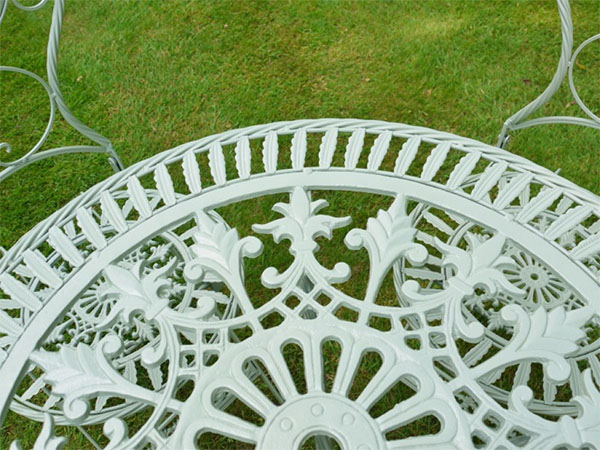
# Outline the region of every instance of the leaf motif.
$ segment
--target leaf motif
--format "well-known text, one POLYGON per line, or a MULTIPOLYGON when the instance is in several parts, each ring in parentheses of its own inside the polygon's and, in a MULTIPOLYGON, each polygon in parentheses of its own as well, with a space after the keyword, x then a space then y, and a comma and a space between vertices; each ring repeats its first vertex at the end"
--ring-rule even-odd
POLYGON ((41 308, 42 304, 40 300, 27 286, 11 276, 9 273, 4 273, 0 275, 0 284, 5 292, 10 296, 13 301, 33 312, 37 311, 41 308))
POLYGON ((338 132, 337 128, 332 128, 327 130, 327 131, 323 137, 320 145, 319 158, 319 168, 329 168, 331 165, 333 157, 336 147, 338 132))
POLYGON ((427 280, 433 280, 431 281, 437 280, 441 281, 442 280, 446 280, 444 274, 443 274, 425 269, 415 268, 404 268, 404 273, 412 277, 427 280))
POLYGON ((476 200, 481 200, 497 183, 509 165, 504 160, 490 165, 485 170, 475 185, 471 195, 476 200))
POLYGON ((236 166, 238 171, 239 177, 243 179, 250 177, 251 167, 251 150, 249 138, 247 136, 243 136, 238 142, 235 149, 236 166))
POLYGON ((500 312, 502 320, 516 328, 511 340, 500 354, 489 359, 478 367, 478 372, 486 371, 505 365, 507 361, 516 361, 530 358, 548 361, 548 366, 546 368, 548 377, 554 382, 563 383, 568 377, 570 373, 570 367, 564 357, 580 349, 577 343, 587 335, 581 328, 589 318, 590 314, 589 306, 567 312, 562 305, 548 312, 541 306, 531 314, 527 313, 523 308, 515 304, 511 304, 504 307, 500 312))
POLYGON ((421 175, 421 179, 427 181, 431 181, 438 171, 442 165, 446 158, 451 147, 449 143, 444 142, 444 143, 439 144, 433 149, 424 166, 421 175))
POLYGON ((477 285, 485 286, 489 294, 495 294, 498 290, 510 293, 517 296, 524 292, 508 281, 502 270, 506 268, 516 268, 516 263, 509 257, 503 255, 502 252, 506 238, 499 233, 482 242, 475 234, 467 233, 465 237, 469 244, 469 252, 458 247, 446 244, 435 237, 436 245, 444 255, 443 265, 454 267, 456 274, 448 280, 449 285, 453 285, 462 291, 466 286, 472 291, 477 285))
POLYGON ((419 148, 421 141, 420 137, 410 137, 403 145, 401 151, 400 151, 396 160, 394 172, 397 175, 401 176, 405 175, 413 161, 419 148))
POLYGON ((527 184, 518 195, 519 201, 519 205, 522 207, 526 205, 530 202, 531 198, 531 184, 527 184))
POLYGON ((463 358, 463 360, 467 366, 471 366, 475 364, 481 360, 488 352, 492 346, 492 340, 484 340, 476 345, 470 350, 467 352, 463 358))
POLYGON ((355 228, 346 235, 345 242, 348 247, 353 250, 358 250, 363 247, 367 249, 371 263, 370 277, 365 298, 366 302, 374 302, 378 290, 384 277, 391 266, 398 258, 405 256, 413 265, 420 265, 424 263, 427 257, 427 252, 424 246, 413 242, 416 231, 412 226, 411 218, 406 214, 406 197, 400 193, 387 211, 379 210, 376 218, 368 218, 366 230, 355 228))
POLYGON ((163 379, 162 374, 159 368, 155 367, 147 367, 148 375, 150 379, 152 385, 155 390, 160 390, 163 384, 163 379))
POLYGON ((46 384, 43 376, 39 376, 41 377, 35 379, 35 380, 26 390, 23 394, 19 397, 25 401, 30 399, 42 391, 46 384))
POLYGON ((459 162, 455 167, 450 176, 447 183, 448 188, 453 189, 457 189, 465 180, 472 172, 479 161, 481 157, 481 152, 477 151, 474 151, 461 158, 459 162))
POLYGON ((48 241, 57 251, 61 256, 73 266, 78 267, 83 264, 84 260, 77 248, 73 243, 62 231, 59 227, 55 226, 48 231, 48 241))
POLYGON ((128 360, 125 364, 123 375, 127 380, 135 384, 137 384, 137 370, 135 366, 135 362, 132 360, 128 360))
POLYGON ((527 188, 533 178, 533 174, 529 172, 525 172, 516 176, 503 188, 499 191, 498 195, 492 204, 496 209, 501 210, 505 208, 527 188))
POLYGON ((25 263, 22 263, 17 266, 13 270, 15 274, 25 278, 32 278, 36 276, 31 270, 25 263))
MULTIPOLYGON (((244 287, 241 270, 243 257, 256 257, 262 252, 262 244, 255 236, 250 236, 240 239, 236 229, 228 229, 223 222, 216 221, 208 215, 202 212, 197 214, 198 229, 193 236, 195 243, 190 248, 196 257, 185 264, 184 272, 185 278, 196 283, 205 279, 207 271, 213 274, 221 281, 227 284, 243 311, 250 311, 252 306, 244 287)), ((198 306, 196 314, 199 318, 208 317, 216 305, 214 298, 209 298, 206 303, 198 306)))
POLYGON ((527 385, 531 375, 531 370, 532 364, 522 363, 524 364, 520 364, 515 375, 514 382, 515 386, 523 385, 527 385))
POLYGON ((571 209, 565 214, 561 216, 551 224, 549 228, 546 230, 545 237, 550 240, 554 240, 568 232, 574 228, 590 216, 595 208, 589 205, 582 205, 571 209))
POLYGON ((307 149, 307 134, 305 129, 299 129, 293 136, 291 149, 292 169, 299 170, 304 168, 306 151, 307 149))
POLYGON ((208 156, 209 162, 209 166, 212 176, 214 180, 217 185, 223 185, 226 181, 226 174, 225 161, 222 147, 220 143, 216 142, 210 146, 208 156))
POLYGON ((372 148, 368 158, 367 169, 371 171, 375 171, 378 170, 388 150, 392 138, 392 134, 390 131, 386 131, 379 135, 375 141, 372 148))
POLYGON ((165 204, 170 206, 176 203, 175 193, 172 180, 167 168, 164 163, 160 163, 156 168, 154 172, 154 178, 159 192, 165 204))
POLYGON ((61 400, 60 396, 53 395, 51 392, 49 396, 47 399, 44 403, 43 408, 44 410, 48 410, 52 408, 58 404, 61 400))
POLYGON ((599 380, 600 380, 600 360, 596 358, 592 358, 587 360, 590 362, 590 368, 594 377, 594 379, 599 380))
POLYGON ((564 214, 574 203, 575 202, 568 197, 564 195, 559 202, 557 206, 556 211, 558 214, 564 214))
POLYGON ((227 230, 224 224, 217 223, 210 231, 203 229, 194 234, 194 239, 195 243, 192 247, 193 252, 199 256, 212 259, 228 271, 232 269, 229 265, 229 256, 233 250, 235 243, 240 239, 236 229, 227 230))
POLYGON ((271 173, 275 172, 277 168, 278 150, 278 137, 275 131, 270 131, 265 138, 263 145, 263 162, 266 173, 271 173))
POLYGON ((116 201, 108 191, 103 191, 100 197, 101 206, 103 214, 107 219, 110 224, 119 232, 124 232, 128 229, 126 221, 120 208, 116 201))
POLYGON ((584 442, 597 442, 600 437, 600 417, 598 413, 600 409, 600 393, 593 380, 591 369, 586 369, 582 374, 583 381, 582 386, 582 393, 574 397, 573 401, 579 405, 581 413, 579 414, 578 418, 574 420, 576 429, 581 437, 580 442, 574 442, 573 447, 581 444, 584 442))
POLYGON ((345 155, 345 169, 352 169, 356 168, 363 147, 365 134, 365 129, 356 129, 352 134, 348 142, 345 155))
POLYGON ((131 201, 134 207, 138 212, 142 218, 149 218, 152 214, 152 209, 149 202, 144 189, 141 184, 138 178, 132 175, 127 182, 127 186, 131 201))
MULTIPOLYGON (((78 234, 75 228, 75 226, 74 221, 70 221, 64 226, 64 230, 66 234, 70 239, 74 239, 77 235, 78 234)), ((104 191, 103 194, 105 193, 104 191)))
POLYGON ((44 350, 36 351, 32 356, 32 360, 46 371, 45 381, 53 386, 53 393, 60 396, 64 396, 78 386, 82 386, 95 384, 102 385, 106 384, 111 385, 114 381, 104 373, 104 369, 98 362, 93 348, 85 344, 79 344, 76 348, 64 346, 57 352, 48 352, 44 350))
POLYGON ((499 234, 494 235, 493 237, 482 242, 473 234, 469 234, 466 236, 470 246, 473 271, 477 270, 479 268, 493 268, 497 267, 502 256, 502 250, 506 241, 505 237, 503 235, 499 234))
POLYGON ((4 311, 0 309, 0 333, 4 333, 10 336, 16 337, 20 335, 23 330, 21 326, 10 316, 4 311))
POLYGON ((591 256, 597 255, 600 250, 600 232, 590 236, 584 240, 579 243, 570 253, 571 257, 577 260, 582 260, 591 256))
POLYGON ((120 353, 122 349, 122 340, 113 334, 102 339, 95 349, 81 342, 77 347, 63 346, 57 351, 36 350, 31 355, 30 359, 45 371, 44 380, 52 386, 52 394, 64 397, 63 408, 66 417, 73 422, 80 423, 89 413, 89 398, 104 394, 114 393, 146 401, 153 401, 157 398, 154 393, 145 389, 130 383, 117 372, 106 359, 120 353))
POLYGON ((434 214, 429 210, 424 210, 423 217, 428 223, 432 225, 440 231, 444 233, 449 236, 454 233, 454 229, 451 227, 443 220, 434 214))
POLYGON ((31 270, 32 274, 39 278, 43 283, 54 289, 58 288, 63 283, 60 277, 57 273, 38 253, 31 250, 32 249, 26 249, 23 254, 23 259, 28 268, 31 270))
POLYGON ((106 405, 107 402, 109 398, 105 395, 102 395, 97 397, 96 402, 95 402, 93 411, 96 412, 102 411, 106 405))
POLYGON ((191 193, 196 194, 200 193, 202 190, 202 186, 200 172, 197 160, 194 151, 190 149, 185 155, 182 162, 184 177, 187 185, 191 193))
POLYGON ((90 213, 86 208, 82 207, 77 210, 76 216, 78 224, 82 230, 83 233, 91 244, 98 249, 105 248, 107 244, 106 239, 101 229, 90 213))
POLYGON ((517 222, 525 223, 529 222, 542 212, 546 210, 560 196, 562 192, 560 188, 552 188, 544 187, 537 196, 521 209, 516 218, 517 222))

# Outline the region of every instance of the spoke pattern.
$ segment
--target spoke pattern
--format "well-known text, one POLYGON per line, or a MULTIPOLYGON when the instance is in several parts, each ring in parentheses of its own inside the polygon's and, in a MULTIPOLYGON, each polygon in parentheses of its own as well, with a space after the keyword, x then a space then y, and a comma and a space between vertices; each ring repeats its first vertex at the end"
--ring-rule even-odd
POLYGON ((91 203, 72 208, 48 231, 48 245, 8 251, 0 269, 0 379, 14 386, 18 394, 4 405, 30 420, 82 427, 103 424, 110 448, 193 448, 204 432, 263 448, 298 448, 307 438, 332 439, 343 447, 396 448, 463 448, 475 444, 483 448, 530 448, 593 445, 600 426, 597 420, 600 338, 596 242, 600 219, 596 202, 539 168, 525 173, 518 160, 473 142, 429 131, 403 129, 399 125, 350 121, 336 125, 317 121, 216 136, 201 149, 174 150, 169 161, 147 162, 156 185, 151 189, 140 181, 144 168, 105 190, 91 203), (219 208, 255 198, 270 202, 270 194, 284 194, 271 204, 274 214, 248 231, 218 215, 219 208), (349 228, 360 212, 355 209, 363 191, 381 195, 381 208, 349 228), (264 172, 255 173, 248 159, 256 140, 262 141, 264 172), (188 192, 177 192, 172 174, 179 162, 188 192), (276 261, 274 249, 290 251, 286 264, 276 261), (292 169, 280 168, 282 156, 291 157, 292 169), (323 349, 332 342, 340 348, 334 356, 323 349), (318 167, 304 167, 318 150, 318 167), (280 136, 294 134, 289 150, 280 136), (344 194, 353 196, 344 212, 344 194), (203 164, 197 153, 209 152, 203 164), (364 146, 376 134, 371 150, 364 146), (308 136, 321 134, 321 144, 308 136), (24 370, 26 380, 14 376, 24 370), (46 334, 49 322, 57 325, 46 334))

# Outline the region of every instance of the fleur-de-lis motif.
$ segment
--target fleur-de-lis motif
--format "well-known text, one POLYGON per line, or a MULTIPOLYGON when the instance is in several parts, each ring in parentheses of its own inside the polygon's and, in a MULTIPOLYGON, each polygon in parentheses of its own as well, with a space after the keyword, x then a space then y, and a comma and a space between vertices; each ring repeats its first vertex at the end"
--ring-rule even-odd
POLYGON ((145 273, 146 261, 142 260, 135 263, 133 267, 129 270, 114 264, 110 265, 104 269, 104 274, 107 281, 107 286, 103 292, 103 297, 115 297, 117 300, 110 313, 102 323, 98 325, 99 329, 110 328, 119 317, 126 322, 130 322, 134 313, 141 312, 149 320, 154 319, 162 310, 168 306, 168 289, 172 284, 168 277, 175 266, 177 260, 173 259, 163 267, 145 273))
POLYGON ((476 287, 485 288, 489 294, 496 294, 499 289, 514 295, 522 295, 524 292, 508 281, 502 270, 516 267, 516 263, 509 257, 501 254, 506 241, 505 237, 499 233, 482 242, 475 234, 467 233, 465 237, 469 246, 469 252, 458 247, 446 244, 437 238, 435 240, 437 246, 444 254, 443 265, 455 269, 455 275, 448 280, 448 284, 453 286, 462 291, 467 295, 471 295, 476 287))
POLYGON ((258 224, 253 226, 253 230, 258 233, 273 235, 274 241, 278 243, 287 238, 291 243, 290 252, 294 255, 304 251, 314 252, 319 248, 314 239, 318 237, 331 238, 334 229, 348 225, 351 220, 350 216, 341 218, 317 213, 329 204, 324 198, 312 202, 306 191, 299 187, 295 187, 290 197, 290 203, 278 203, 273 206, 273 210, 280 213, 284 217, 265 224, 258 224))
POLYGON ((494 294, 501 290, 514 295, 522 295, 523 291, 511 284, 501 270, 515 266, 514 261, 509 257, 501 255, 506 239, 500 232, 487 240, 481 240, 476 235, 468 233, 466 239, 469 245, 468 250, 446 244, 435 237, 436 245, 444 255, 442 266, 453 268, 454 272, 447 282, 447 288, 439 293, 422 295, 420 291, 420 287, 416 281, 410 280, 404 283, 401 290, 410 300, 418 302, 430 302, 432 306, 445 305, 446 321, 455 325, 456 329, 463 339, 472 342, 477 342, 483 336, 484 330, 483 326, 478 322, 467 323, 462 312, 462 302, 464 298, 473 295, 477 287, 486 289, 489 294, 494 294))
POLYGON ((253 230, 258 233, 272 235, 277 244, 287 238, 290 242, 290 253, 296 257, 291 266, 281 274, 273 267, 268 268, 263 272, 262 281, 269 288, 279 288, 286 284, 295 285, 304 273, 310 273, 314 279, 323 279, 327 283, 338 283, 348 279, 350 272, 349 266, 344 263, 337 263, 332 270, 321 266, 313 254, 320 248, 314 239, 324 237, 331 239, 333 230, 348 225, 351 221, 350 217, 335 217, 318 213, 329 204, 324 198, 312 202, 309 195, 303 188, 295 187, 291 194, 289 203, 278 203, 273 206, 273 210, 280 213, 283 217, 265 224, 253 225, 253 230))

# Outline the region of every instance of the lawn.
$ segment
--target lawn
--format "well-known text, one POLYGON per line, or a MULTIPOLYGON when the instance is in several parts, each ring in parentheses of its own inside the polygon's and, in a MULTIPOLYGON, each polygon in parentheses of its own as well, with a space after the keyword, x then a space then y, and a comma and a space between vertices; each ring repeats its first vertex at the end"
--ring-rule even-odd
MULTIPOLYGON (((559 20, 554 1, 448 1, 434 0, 390 1, 227 1, 218 2, 100 1, 68 0, 59 62, 63 92, 69 106, 81 120, 109 138, 127 166, 182 143, 221 131, 280 120, 327 117, 378 119, 434 128, 494 144, 505 119, 537 96, 551 80, 560 50, 559 20)), ((29 229, 77 195, 113 173, 104 156, 85 154, 62 156, 31 165, 0 185, 0 246, 9 248, 29 229)), ((580 127, 557 125, 537 127, 514 133, 509 150, 553 170, 561 169, 561 175, 600 195, 600 132, 580 127)), ((13 152, 0 155, 0 160, 11 160, 24 154, 40 137, 48 116, 46 92, 17 75, 0 73, 0 140, 12 143, 13 152)), ((51 5, 27 14, 10 5, 0 31, 0 64, 24 67, 42 75, 45 67, 44 48, 50 23, 51 5)), ((593 111, 600 111, 600 45, 592 45, 579 57, 575 75, 581 96, 593 111)), ((599 31, 600 3, 596 0, 572 1, 576 43, 599 31)), ((27 447, 32 444, 35 426, 23 429, 13 413, 2 430, 0 449, 18 436, 27 447)), ((88 143, 64 123, 58 122, 45 148, 88 143)), ((543 114, 578 114, 566 85, 544 109, 543 114)), ((244 210, 230 210, 227 218, 242 230, 250 229, 244 210)), ((364 207, 359 223, 382 206, 374 203, 364 207)), ((258 222, 275 217, 266 206, 258 222)), ((75 438, 70 448, 82 448, 84 439, 75 438)))

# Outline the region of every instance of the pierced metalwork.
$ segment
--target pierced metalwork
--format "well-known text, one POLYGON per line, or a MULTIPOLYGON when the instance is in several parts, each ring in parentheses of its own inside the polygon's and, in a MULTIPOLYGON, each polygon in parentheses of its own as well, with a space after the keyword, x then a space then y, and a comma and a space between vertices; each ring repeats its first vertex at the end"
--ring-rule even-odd
POLYGON ((581 98, 576 87, 573 74, 577 59, 582 50, 591 44, 600 40, 600 33, 592 36, 584 41, 573 51, 574 44, 573 33, 573 23, 569 0, 557 0, 561 25, 562 39, 561 54, 556 71, 548 87, 533 101, 506 120, 500 133, 497 145, 502 148, 506 148, 511 130, 517 130, 544 124, 571 124, 600 129, 600 117, 589 108, 581 98), (551 116, 527 119, 550 100, 568 78, 568 85, 574 100, 581 110, 588 117, 566 116, 551 116))
POLYGON ((27 235, 0 262, 0 282, 4 295, 0 325, 2 406, 32 420, 84 428, 102 423, 111 448, 193 448, 206 432, 265 448, 297 446, 313 435, 324 445, 334 439, 344 447, 364 444, 365 448, 410 448, 418 445, 463 448, 540 448, 598 446, 600 429, 596 411, 600 405, 599 313, 600 199, 555 174, 495 147, 428 129, 375 121, 317 120, 278 123, 227 132, 178 147, 118 173, 74 201, 27 235), (253 226, 254 234, 243 234, 214 209, 280 193, 288 195, 271 206, 280 216, 253 226), (362 227, 350 227, 353 214, 329 214, 326 198, 334 191, 376 194, 391 200, 362 227), (342 260, 324 263, 320 241, 343 236, 342 252, 367 251, 370 271, 363 294, 350 294, 345 287, 354 283, 354 268, 342 260), (259 301, 247 288, 249 270, 271 239, 277 247, 288 240, 291 262, 282 267, 266 267, 258 274, 265 293, 259 301), (381 361, 358 389, 356 378, 365 357, 381 361), (417 420, 428 420, 426 435, 409 436, 417 420), (290 365, 286 355, 293 350, 301 364, 290 365), (331 359, 329 345, 339 346, 339 357, 331 359), (250 149, 263 147, 258 162, 250 149), (391 275, 393 291, 382 289, 391 275), (143 424, 128 429, 134 417, 143 424), (530 388, 532 376, 541 383, 530 388))
MULTIPOLYGON (((58 77, 58 55, 61 31, 64 12, 64 0, 55 0, 53 9, 52 20, 47 49, 47 82, 42 78, 28 70, 11 66, 0 66, 0 72, 10 72, 24 75, 34 80, 42 86, 48 95, 50 107, 50 116, 44 132, 36 144, 23 156, 13 161, 0 161, 0 182, 7 177, 22 168, 34 162, 60 154, 87 152, 100 153, 106 153, 109 157, 109 162, 115 171, 122 170, 124 166, 109 139, 82 123, 71 111, 63 98, 58 77), (69 146, 45 150, 41 150, 51 131, 57 115, 57 110, 67 122, 83 135, 98 144, 97 146, 83 145, 69 146)), ((11 0, 14 6, 25 11, 37 11, 47 4, 49 0, 41 0, 34 5, 28 6, 22 4, 16 0, 11 0)), ((8 8, 9 0, 0 0, 0 26, 8 8)), ((0 142, 0 152, 9 153, 12 148, 9 142, 0 142)))
MULTIPOLYGON (((118 173, 84 193, 29 232, 0 259, 0 408, 3 420, 10 409, 27 421, 44 423, 34 448, 59 449, 67 442, 53 431, 56 424, 77 429, 97 448, 102 446, 88 430, 101 425, 107 449, 196 448, 206 434, 234 445, 249 444, 259 448, 297 448, 313 437, 319 447, 367 448, 600 448, 600 297, 600 198, 553 173, 497 147, 429 129, 379 121, 325 119, 274 123, 225 132, 179 146, 118 173), (254 199, 268 200, 277 216, 245 232, 220 209, 254 199), (384 205, 362 225, 351 225, 366 194, 378 196, 384 205), (270 257, 273 249, 287 248, 287 264, 270 257), (347 192, 354 196, 343 214, 334 212, 347 192), (353 289, 361 272, 365 275, 363 292, 353 289), (364 254, 366 261, 358 266, 348 255, 364 254), (339 243, 334 252, 322 249, 328 240, 339 243)), ((559 0, 563 25, 563 56, 553 83, 541 97, 511 118, 502 132, 565 118, 524 120, 551 97, 564 77, 564 64, 572 64, 589 39, 573 53, 569 3, 559 0)), ((56 0, 52 30, 60 30, 63 1, 56 0)), ((596 116, 570 121, 595 127, 596 116)), ((28 73, 45 86, 52 99, 55 87, 28 73)), ((577 102, 587 111, 572 86, 577 102)))

